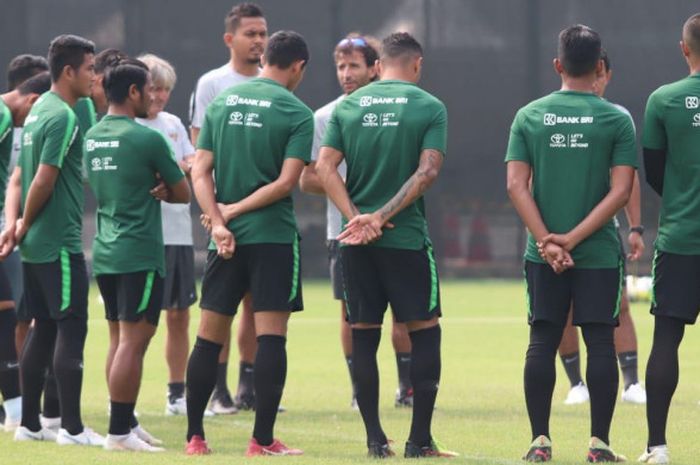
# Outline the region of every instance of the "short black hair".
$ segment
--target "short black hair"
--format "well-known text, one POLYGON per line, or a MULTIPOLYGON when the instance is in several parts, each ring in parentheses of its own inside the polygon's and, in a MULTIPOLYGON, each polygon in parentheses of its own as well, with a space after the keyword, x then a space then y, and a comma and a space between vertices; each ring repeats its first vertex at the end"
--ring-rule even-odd
POLYGON ((139 60, 126 57, 106 69, 103 85, 107 99, 111 103, 119 104, 124 103, 128 96, 131 85, 136 85, 142 94, 149 75, 149 69, 144 63, 139 60))
POLYGON ((9 92, 15 89, 23 82, 33 76, 44 71, 48 71, 49 67, 46 58, 40 56, 28 54, 22 54, 13 58, 8 65, 7 78, 9 92))
POLYGON ((561 31, 559 35, 558 57, 566 73, 573 77, 581 77, 594 71, 601 57, 602 44, 599 34, 588 26, 577 24, 561 31))
POLYGON ((260 17, 265 18, 262 10, 256 3, 246 2, 235 6, 230 10, 225 19, 225 28, 227 32, 235 32, 241 22, 241 18, 260 17))
POLYGON ((20 84, 17 89, 20 95, 35 94, 42 94, 46 92, 50 89, 51 83, 50 73, 48 71, 44 71, 31 77, 20 84))
POLYGON ((693 15, 687 19, 685 23, 684 22, 682 37, 684 42, 695 55, 700 55, 700 13, 693 15))
POLYGON ((94 67, 95 74, 104 74, 107 68, 112 66, 116 64, 121 60, 125 59, 129 56, 127 54, 117 49, 113 48, 108 48, 98 53, 95 57, 95 69, 94 67))
POLYGON ((274 66, 281 69, 287 69, 295 62, 300 61, 304 61, 304 67, 308 62, 310 57, 307 45, 303 37, 299 34, 293 31, 278 31, 270 37, 264 54, 266 63, 271 66, 274 66))
POLYGON ((76 35, 65 34, 54 38, 50 44, 48 54, 48 59, 51 77, 54 82, 59 79, 65 66, 69 66, 76 70, 83 64, 86 54, 95 54, 95 46, 93 42, 76 35))
POLYGON ((601 49, 600 59, 603 61, 604 65, 605 71, 608 72, 611 70, 611 64, 608 53, 605 49, 601 49))
POLYGON ((410 34, 406 32, 397 32, 391 34, 385 38, 382 42, 380 55, 381 59, 385 59, 408 58, 423 57, 423 50, 421 44, 410 34))

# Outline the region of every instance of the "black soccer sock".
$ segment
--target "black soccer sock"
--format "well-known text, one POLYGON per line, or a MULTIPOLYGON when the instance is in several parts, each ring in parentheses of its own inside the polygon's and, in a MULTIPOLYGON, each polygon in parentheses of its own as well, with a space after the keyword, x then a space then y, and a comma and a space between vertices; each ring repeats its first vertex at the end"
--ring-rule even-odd
POLYGON ((42 415, 47 418, 55 418, 60 417, 60 402, 58 396, 58 391, 56 379, 54 372, 53 365, 50 364, 47 371, 44 387, 44 398, 42 415))
POLYGON ((562 337, 564 328, 547 322, 536 322, 530 326, 530 340, 526 355, 524 374, 524 386, 527 409, 530 421, 533 440, 540 435, 550 437, 549 428, 549 422, 551 409, 552 397, 556 379, 555 356, 562 337))
POLYGON ((254 385, 256 396, 256 409, 253 436, 260 445, 270 445, 273 441, 273 430, 286 379, 287 367, 286 338, 278 335, 262 335, 257 337, 258 345, 255 362, 254 377, 254 385))
POLYGON ((254 393, 254 364, 249 363, 245 362, 239 362, 239 378, 237 392, 238 395, 248 395, 254 393))
POLYGON ((185 389, 185 382, 177 382, 175 383, 168 383, 168 398, 170 403, 174 403, 178 399, 184 397, 185 389))
POLYGON ((114 435, 125 435, 131 433, 131 421, 134 414, 135 403, 124 403, 111 401, 109 428, 109 434, 114 435))
POLYGON ((441 337, 441 329, 439 325, 434 327, 409 333, 412 345, 410 376, 414 392, 413 409, 413 414, 409 439, 414 444, 421 446, 429 446, 431 442, 431 425, 435 402, 437 394, 441 371, 441 355, 440 351, 441 337))
POLYGON ((632 385, 638 383, 638 356, 637 351, 630 351, 617 354, 621 373, 623 377, 624 389, 628 389, 632 385))
POLYGON ((0 393, 6 401, 20 396, 19 373, 19 365, 15 345, 15 329, 17 320, 14 309, 0 310, 0 393))
POLYGON ((218 358, 223 346, 214 342, 197 337, 188 362, 186 380, 186 392, 188 424, 187 441, 191 439, 193 435, 198 435, 204 438, 203 419, 205 409, 216 383, 218 358))
POLYGON ((227 375, 228 361, 223 363, 218 363, 216 373, 216 382, 214 390, 214 398, 224 394, 228 393, 227 375))
POLYGON ((672 398, 678 383, 679 375, 678 349, 684 335, 685 323, 678 319, 656 315, 654 332, 653 343, 646 370, 647 405, 646 405, 648 429, 649 433, 647 446, 651 447, 667 444, 665 435, 669 409, 672 398))
POLYGON ((81 418, 81 398, 83 375, 83 354, 87 330, 87 319, 69 317, 57 322, 57 334, 53 364, 58 390, 58 395, 60 404, 61 426, 73 435, 81 433, 83 429, 83 424, 81 418))
POLYGON ((411 364, 411 360, 412 356, 411 353, 400 353, 396 352, 396 359, 398 375, 399 388, 401 392, 405 392, 412 388, 411 364))
POLYGON ((346 363, 348 368, 352 387, 353 398, 356 398, 356 386, 353 373, 353 359, 352 354, 345 356, 346 363))
POLYGON ((51 357, 56 339, 56 323, 52 320, 37 319, 25 342, 20 363, 20 375, 22 390, 22 420, 21 425, 36 433, 42 428, 39 420, 41 395, 44 384, 46 370, 51 361, 51 357))
MULTIPOLYGON (((134 428, 138 426, 139 424, 138 420, 134 412, 131 416, 129 423, 130 428, 134 428)), ((135 409, 135 404, 134 406, 134 411, 135 409)))
POLYGON ((388 443, 380 423, 378 409, 379 395, 379 377, 376 356, 381 336, 381 328, 371 329, 352 329, 353 357, 353 376, 355 380, 357 391, 357 401, 366 429, 368 446, 371 441, 382 444, 388 443))
POLYGON ((577 351, 572 353, 560 356, 563 365, 571 386, 572 388, 578 385, 583 382, 581 373, 580 362, 580 353, 581 352, 577 351))
POLYGON ((590 395, 591 427, 591 436, 597 437, 609 445, 609 432, 614 411, 619 381, 614 342, 614 333, 615 327, 602 324, 586 324, 581 327, 587 351, 587 365, 586 378, 590 395))

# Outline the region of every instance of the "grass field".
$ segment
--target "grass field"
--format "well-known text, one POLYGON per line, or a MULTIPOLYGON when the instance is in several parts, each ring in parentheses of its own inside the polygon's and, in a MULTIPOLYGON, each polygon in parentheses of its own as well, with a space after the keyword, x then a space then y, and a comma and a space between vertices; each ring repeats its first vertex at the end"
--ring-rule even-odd
MULTIPOLYGON (((522 386, 522 371, 527 340, 523 283, 496 281, 446 282, 442 285, 443 324, 443 373, 432 433, 447 446, 463 454, 455 463, 517 465, 530 440, 522 386)), ((291 445, 305 449, 304 457, 253 459, 257 463, 287 462, 295 464, 343 464, 367 462, 363 426, 358 412, 349 409, 350 387, 338 340, 338 304, 331 299, 328 282, 305 283, 304 292, 306 311, 293 317, 288 338, 289 368, 283 403, 289 410, 278 417, 276 436, 291 445)), ((164 441, 168 451, 161 455, 110 453, 97 449, 60 447, 50 443, 14 443, 9 434, 0 434, 0 464, 160 464, 181 463, 226 464, 246 462, 243 454, 252 430, 253 415, 249 412, 205 419, 206 436, 215 454, 193 459, 182 454, 187 419, 163 416, 167 378, 163 350, 163 324, 149 349, 138 408, 142 425, 164 441)), ((697 356, 700 344, 693 328, 688 329, 681 355, 681 382, 672 407, 668 433, 674 464, 695 464, 699 428, 700 373, 697 356)), ((94 286, 90 302, 91 321, 86 350, 83 410, 85 423, 103 434, 107 427, 107 390, 102 370, 107 346, 107 328, 94 286)), ((555 463, 584 463, 589 431, 588 406, 563 406, 568 384, 558 361, 558 376, 551 427, 555 463)), ((380 409, 386 433, 395 440, 395 448, 401 455, 410 424, 410 411, 392 407, 397 375, 388 331, 380 348, 381 392, 380 409)), ((645 407, 618 403, 611 438, 615 449, 634 461, 642 451, 646 440, 645 407)), ((642 374, 649 353, 652 322, 645 303, 633 305, 640 343, 640 370, 642 374)), ((232 352, 231 387, 236 386, 237 356, 232 352)), ((199 311, 193 310, 192 335, 196 329, 199 311)))

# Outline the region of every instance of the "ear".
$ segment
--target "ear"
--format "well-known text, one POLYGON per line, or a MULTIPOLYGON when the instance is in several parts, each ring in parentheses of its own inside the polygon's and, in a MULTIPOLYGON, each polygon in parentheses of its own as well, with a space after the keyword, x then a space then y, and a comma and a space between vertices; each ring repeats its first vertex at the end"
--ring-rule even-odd
POLYGON ((129 88, 128 97, 130 99, 137 100, 139 99, 141 94, 136 84, 131 84, 129 88))
POLYGON ((553 67, 556 73, 561 75, 564 71, 563 67, 559 58, 554 58, 553 61, 553 67))
POLYGON ((378 75, 380 76, 380 78, 383 73, 383 67, 382 63, 380 59, 378 59, 375 61, 375 65, 378 75))
POLYGON ((602 59, 599 59, 596 68, 596 75, 597 77, 601 77, 605 75, 605 67, 604 63, 602 59))
POLYGON ((231 48, 233 45, 233 33, 229 32, 227 32, 223 34, 223 41, 228 48, 231 48))
POLYGON ((416 71, 420 71, 421 67, 422 69, 423 62, 423 58, 421 55, 416 61, 416 71))
POLYGON ((265 66, 266 64, 266 57, 264 54, 262 55, 261 56, 260 62, 261 66, 265 66))
POLYGON ((39 99, 40 95, 41 94, 33 93, 28 96, 28 102, 31 106, 32 105, 39 99))
POLYGON ((70 65, 66 65, 63 69, 63 73, 70 79, 72 79, 74 78, 76 74, 76 70, 71 66, 70 65))
POLYGON ((682 39, 679 43, 681 50, 682 53, 686 58, 689 57, 690 53, 690 51, 689 47, 685 44, 683 40, 682 39))

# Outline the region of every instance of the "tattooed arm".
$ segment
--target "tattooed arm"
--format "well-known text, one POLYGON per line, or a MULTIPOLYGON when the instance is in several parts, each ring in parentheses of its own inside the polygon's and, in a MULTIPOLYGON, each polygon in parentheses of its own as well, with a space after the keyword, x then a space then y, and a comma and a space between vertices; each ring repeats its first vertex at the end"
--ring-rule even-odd
POLYGON ((382 235, 382 228, 387 226, 390 219, 423 195, 436 179, 443 163, 443 155, 440 151, 432 149, 426 149, 421 152, 419 165, 416 171, 404 184, 394 197, 375 213, 359 215, 354 218, 347 224, 345 229, 338 239, 347 244, 360 244, 375 241, 382 235))

